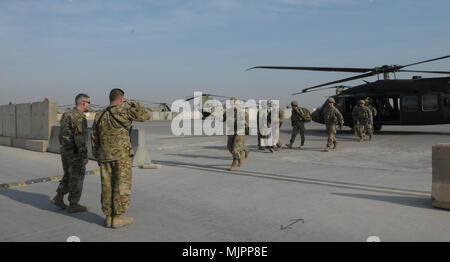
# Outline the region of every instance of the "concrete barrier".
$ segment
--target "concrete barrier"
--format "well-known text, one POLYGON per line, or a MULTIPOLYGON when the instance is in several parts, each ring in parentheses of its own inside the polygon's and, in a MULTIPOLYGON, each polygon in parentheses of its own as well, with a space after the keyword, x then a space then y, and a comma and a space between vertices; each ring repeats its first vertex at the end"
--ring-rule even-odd
POLYGON ((31 104, 32 126, 32 139, 39 139, 48 140, 50 139, 52 127, 56 125, 57 121, 57 105, 55 102, 45 101, 43 102, 36 102, 31 104))
POLYGON ((3 136, 3 111, 4 109, 2 108, 6 107, 4 105, 0 105, 0 136, 3 136))
POLYGON ((432 206, 439 208, 450 209, 450 144, 437 144, 432 147, 432 206))
POLYGON ((26 103, 24 104, 16 104, 16 137, 21 138, 31 139, 32 137, 32 130, 31 107, 31 103, 26 103))
POLYGON ((49 143, 48 140, 37 140, 31 139, 19 138, 15 137, 17 138, 12 138, 12 146, 15 147, 21 148, 33 151, 42 152, 46 152, 49 143))
POLYGON ((9 137, 0 136, 0 145, 5 146, 12 146, 12 139, 13 138, 9 137))
POLYGON ((15 137, 16 135, 16 117, 15 112, 16 114, 16 109, 15 105, 6 105, 5 107, 4 105, 2 112, 3 132, 3 136, 11 137, 15 137))
MULTIPOLYGON (((133 129, 131 133, 131 144, 135 154, 133 158, 133 166, 137 166, 143 168, 159 168, 162 166, 152 164, 150 158, 147 148, 145 134, 144 130, 137 129, 133 129)), ((60 131, 60 126, 52 126, 52 134, 49 145, 47 149, 48 152, 56 153, 60 153, 59 135, 60 131)), ((88 158, 92 160, 96 160, 95 159, 92 153, 91 138, 91 128, 88 128, 88 137, 86 143, 88 150, 88 158)))

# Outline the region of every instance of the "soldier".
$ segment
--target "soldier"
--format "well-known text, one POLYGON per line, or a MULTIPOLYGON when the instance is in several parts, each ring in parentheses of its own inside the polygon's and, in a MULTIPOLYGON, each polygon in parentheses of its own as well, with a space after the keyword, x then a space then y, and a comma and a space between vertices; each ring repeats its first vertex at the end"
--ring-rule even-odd
POLYGON ((130 134, 132 121, 142 121, 150 119, 150 115, 145 106, 137 102, 124 98, 124 92, 120 89, 112 89, 109 96, 110 104, 107 108, 97 113, 92 128, 92 133, 91 140, 93 153, 98 162, 101 172, 101 177, 102 191, 101 196, 102 210, 106 217, 106 227, 118 228, 133 223, 134 219, 130 217, 124 217, 123 215, 128 209, 130 202, 132 175, 132 158, 134 155, 130 140, 130 134))
POLYGON ((373 119, 372 116, 372 112, 369 108, 365 106, 365 102, 364 100, 360 100, 359 102, 359 106, 354 107, 354 108, 352 112, 352 116, 354 123, 354 127, 358 136, 359 136, 361 142, 365 141, 364 140, 366 130, 368 131, 370 140, 372 139, 371 127, 373 119))
POLYGON ((341 129, 344 123, 343 117, 339 110, 335 107, 335 101, 333 98, 329 98, 328 101, 328 106, 325 111, 324 116, 324 120, 326 127, 327 134, 328 136, 327 145, 324 151, 327 152, 329 151, 332 144, 334 145, 333 149, 336 149, 338 145, 338 142, 335 137, 336 133, 336 124, 340 124, 339 125, 341 129))
POLYGON ((88 211, 89 207, 80 205, 78 203, 81 197, 85 173, 85 166, 88 162, 86 142, 87 140, 87 122, 84 113, 90 106, 90 97, 85 94, 78 94, 75 99, 76 106, 71 110, 64 113, 60 121, 60 131, 59 138, 61 157, 64 173, 63 177, 57 189, 57 195, 52 199, 52 203, 63 209, 67 208, 63 199, 65 194, 69 193, 68 199, 70 204, 68 210, 69 213, 88 211))
POLYGON ((301 138, 301 144, 299 148, 301 149, 304 147, 305 139, 305 134, 304 136, 305 130, 306 114, 307 113, 303 110, 307 110, 308 109, 300 108, 298 106, 298 102, 294 100, 294 101, 291 102, 292 110, 291 119, 292 131, 291 136, 290 143, 285 145, 289 148, 292 148, 292 146, 294 142, 297 135, 298 134, 300 134, 301 138))
MULTIPOLYGON (((229 151, 232 155, 233 159, 232 165, 229 170, 232 171, 236 169, 236 166, 242 166, 244 159, 244 157, 247 158, 249 153, 249 149, 245 147, 245 136, 248 132, 247 131, 249 124, 249 116, 247 112, 245 112, 245 119, 240 119, 240 121, 243 121, 245 125, 245 130, 238 130, 238 121, 239 116, 237 111, 238 109, 238 98, 234 96, 231 100, 234 104, 233 103, 234 121, 233 125, 234 127, 233 134, 227 136, 227 147, 229 151), (245 154, 244 156, 243 151, 245 154)), ((224 112, 223 120, 226 121, 226 112, 224 112)))
POLYGON ((373 136, 374 131, 374 127, 373 122, 375 118, 377 115, 377 111, 374 105, 373 104, 373 99, 369 97, 368 96, 365 100, 365 103, 367 107, 371 110, 372 116, 370 128, 367 131, 368 134, 369 132, 369 140, 371 140, 373 136))

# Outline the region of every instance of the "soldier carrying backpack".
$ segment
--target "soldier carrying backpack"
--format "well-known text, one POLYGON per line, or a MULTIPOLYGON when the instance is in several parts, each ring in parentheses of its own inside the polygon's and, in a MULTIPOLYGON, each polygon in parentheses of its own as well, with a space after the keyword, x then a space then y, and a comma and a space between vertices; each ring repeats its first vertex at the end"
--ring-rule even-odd
POLYGON ((301 144, 299 148, 301 149, 304 147, 305 139, 304 132, 305 134, 305 122, 310 122, 311 120, 311 114, 309 110, 305 108, 302 108, 298 107, 298 102, 294 100, 294 101, 291 102, 292 109, 291 120, 292 130, 290 143, 285 145, 289 148, 292 148, 292 146, 298 133, 300 133, 301 139, 301 144))

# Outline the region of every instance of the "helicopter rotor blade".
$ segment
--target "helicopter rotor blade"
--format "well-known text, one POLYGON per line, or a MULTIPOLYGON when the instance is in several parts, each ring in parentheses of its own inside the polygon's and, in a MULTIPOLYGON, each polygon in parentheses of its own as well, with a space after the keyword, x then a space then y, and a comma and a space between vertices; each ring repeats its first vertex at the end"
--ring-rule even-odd
POLYGON ((416 70, 399 70, 399 72, 408 72, 423 73, 427 73, 442 74, 450 74, 450 72, 448 71, 432 71, 416 70))
POLYGON ((307 88, 304 89, 300 92, 294 93, 291 95, 296 95, 298 94, 307 92, 309 90, 332 84, 340 83, 358 79, 367 77, 375 75, 377 73, 372 72, 368 72, 370 73, 367 73, 351 77, 334 81, 322 84, 307 88))
POLYGON ((270 69, 291 70, 300 70, 319 71, 327 71, 344 72, 365 73, 373 70, 373 68, 356 68, 336 67, 307 67, 287 66, 257 66, 250 68, 246 69, 246 71, 248 71, 252 69, 270 69))
POLYGON ((402 68, 415 65, 429 62, 438 60, 448 58, 450 57, 450 55, 446 55, 448 56, 444 56, 436 58, 430 59, 423 61, 410 64, 401 66, 400 65, 399 69, 402 68))

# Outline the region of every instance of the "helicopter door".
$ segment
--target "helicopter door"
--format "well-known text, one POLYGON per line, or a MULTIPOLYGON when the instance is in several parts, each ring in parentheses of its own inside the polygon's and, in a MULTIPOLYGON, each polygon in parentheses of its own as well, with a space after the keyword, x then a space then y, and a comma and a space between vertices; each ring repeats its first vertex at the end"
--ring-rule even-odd
POLYGON ((378 111, 378 115, 377 117, 379 120, 381 124, 398 124, 401 122, 400 119, 400 97, 396 96, 391 96, 393 97, 375 97, 374 100, 374 104, 378 111))
POLYGON ((417 95, 413 95, 403 96, 401 100, 402 102, 402 124, 412 125, 417 124, 435 124, 440 123, 442 117, 439 108, 439 94, 428 93, 430 94, 417 95))

